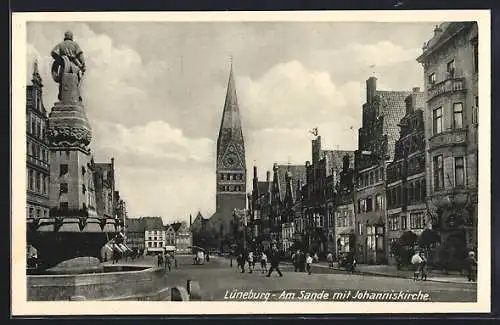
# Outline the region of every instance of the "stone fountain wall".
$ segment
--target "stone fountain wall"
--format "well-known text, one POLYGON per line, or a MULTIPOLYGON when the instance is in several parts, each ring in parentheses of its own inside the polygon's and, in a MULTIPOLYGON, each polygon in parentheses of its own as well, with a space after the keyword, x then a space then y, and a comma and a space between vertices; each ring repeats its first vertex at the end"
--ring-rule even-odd
MULTIPOLYGON (((160 268, 148 268, 143 270, 131 271, 120 271, 120 267, 116 266, 114 272, 94 273, 88 274, 38 275, 31 275, 27 276, 27 297, 28 301, 43 301, 72 300, 72 297, 82 296, 87 300, 97 300, 122 299, 155 293, 165 286, 165 279, 168 275, 165 274, 165 270, 160 268)), ((105 268, 111 268, 114 266, 105 266, 105 268)))

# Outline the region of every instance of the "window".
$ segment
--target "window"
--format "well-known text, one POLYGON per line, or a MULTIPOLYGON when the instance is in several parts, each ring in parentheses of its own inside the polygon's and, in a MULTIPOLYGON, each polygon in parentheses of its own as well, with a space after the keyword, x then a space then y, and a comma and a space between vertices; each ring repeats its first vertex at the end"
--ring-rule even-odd
POLYGON ((455 69, 455 62, 456 61, 452 60, 447 63, 447 71, 449 79, 454 77, 455 69))
POLYGON ((86 188, 85 184, 82 184, 82 193, 85 194, 86 192, 86 188))
POLYGON ((373 199, 370 197, 366 199, 366 212, 370 212, 373 211, 373 199))
POLYGON ((47 176, 46 175, 42 175, 42 180, 41 178, 42 186, 42 192, 43 194, 47 194, 47 185, 46 180, 47 176))
POLYGON ((412 183, 410 183, 408 187, 407 200, 408 200, 407 202, 409 203, 414 201, 414 184, 412 183))
POLYGON ((430 87, 433 87, 436 82, 436 77, 435 73, 433 73, 428 76, 428 82, 430 87))
POLYGON ((375 210, 378 211, 383 209, 383 197, 379 194, 377 194, 376 197, 376 206, 375 210))
POLYGON ((455 186, 464 186, 465 184, 465 175, 464 162, 464 158, 462 157, 455 157, 455 186))
POLYGON ((82 166, 82 176, 84 176, 86 172, 86 170, 84 166, 82 166))
POLYGON ((443 163, 443 159, 442 155, 438 155, 440 156, 435 156, 433 159, 434 181, 434 188, 435 190, 439 190, 444 188, 444 180, 443 163))
POLYGON ((379 181, 379 170, 377 170, 379 169, 375 170, 375 177, 374 175, 375 179, 375 182, 379 181))
POLYGON ((388 225, 390 230, 394 231, 399 230, 399 216, 390 216, 388 219, 388 225))
POLYGON ((479 101, 478 96, 475 96, 474 99, 474 104, 472 118, 472 123, 474 124, 478 124, 478 109, 479 101))
POLYGON ((68 165, 66 164, 61 164, 60 167, 60 176, 62 176, 68 173, 68 165))
POLYGON ((222 172, 220 175, 220 179, 223 180, 225 179, 224 175, 222 172))
POLYGON ((421 197, 424 202, 426 199, 426 186, 425 179, 421 181, 421 197))
POLYGON ((425 221, 424 214, 422 213, 414 213, 410 215, 410 228, 413 229, 423 229, 425 226, 425 221))
POLYGON ((420 202, 422 200, 421 195, 421 183, 422 182, 418 181, 415 183, 414 198, 415 202, 420 202))
POLYGON ((474 70, 477 74, 478 70, 478 44, 477 39, 473 44, 473 54, 474 66, 474 70))
POLYGON ((401 215, 401 230, 406 230, 407 228, 407 218, 404 214, 402 217, 401 215))
POLYGON ((40 174, 37 172, 35 172, 35 188, 36 192, 40 192, 41 190, 41 174, 40 174))
POLYGON ((370 172, 369 176, 370 178, 370 185, 373 185, 374 181, 374 176, 373 172, 370 172))
POLYGON ((442 133, 442 108, 440 107, 433 110, 433 134, 437 134, 442 133))
POLYGON ((68 193, 68 184, 66 183, 61 183, 60 186, 60 192, 61 194, 66 193, 68 193))
POLYGON ((29 184, 29 190, 33 190, 34 186, 34 172, 33 170, 29 170, 28 172, 29 184))
POLYGON ((453 118, 454 128, 457 129, 462 128, 463 126, 463 107, 462 103, 454 103, 453 106, 453 118))
POLYGON ((82 203, 82 208, 83 210, 87 210, 87 206, 85 202, 82 203))
POLYGON ((65 211, 69 210, 68 209, 68 202, 60 202, 60 210, 65 211))

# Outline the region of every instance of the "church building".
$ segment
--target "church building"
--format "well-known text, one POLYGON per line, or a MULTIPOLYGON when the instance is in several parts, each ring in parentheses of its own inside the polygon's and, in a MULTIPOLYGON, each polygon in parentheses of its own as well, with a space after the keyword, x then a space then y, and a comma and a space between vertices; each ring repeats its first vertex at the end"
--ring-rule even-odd
POLYGON ((235 84, 232 67, 231 67, 219 134, 217 142, 216 183, 216 211, 210 219, 210 225, 211 231, 216 233, 220 240, 226 238, 232 234, 231 222, 233 218, 233 209, 241 210, 246 208, 246 174, 245 151, 244 141, 241 122, 241 118, 238 104, 235 84))

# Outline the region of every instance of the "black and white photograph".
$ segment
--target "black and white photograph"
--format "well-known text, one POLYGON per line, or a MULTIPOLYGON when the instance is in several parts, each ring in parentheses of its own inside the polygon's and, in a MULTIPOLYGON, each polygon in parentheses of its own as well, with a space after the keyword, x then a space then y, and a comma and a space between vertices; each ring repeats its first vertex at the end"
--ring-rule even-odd
POLYGON ((490 151, 490 31, 488 11, 364 12, 285 13, 42 13, 13 14, 13 96, 12 119, 13 141, 12 288, 13 310, 20 314, 151 313, 189 313, 366 312, 476 312, 490 309, 490 151))

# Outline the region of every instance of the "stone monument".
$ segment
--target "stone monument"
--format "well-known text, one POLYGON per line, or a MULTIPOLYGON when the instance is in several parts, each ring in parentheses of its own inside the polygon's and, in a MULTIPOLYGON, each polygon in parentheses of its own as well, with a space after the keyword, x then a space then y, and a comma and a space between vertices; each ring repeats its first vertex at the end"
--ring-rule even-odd
POLYGON ((86 68, 83 52, 78 44, 74 41, 72 32, 67 31, 64 36, 64 40, 55 46, 51 53, 54 60, 51 71, 54 81, 59 84, 58 102, 54 104, 49 115, 47 135, 50 148, 50 178, 49 195, 51 208, 50 217, 40 219, 35 226, 31 226, 32 232, 28 239, 37 248, 41 262, 44 268, 52 267, 60 262, 79 257, 99 257, 101 248, 117 233, 117 228, 114 219, 106 219, 96 213, 96 200, 94 184, 94 163, 90 148, 90 144, 92 137, 91 127, 87 118, 81 95, 81 86, 86 68))

